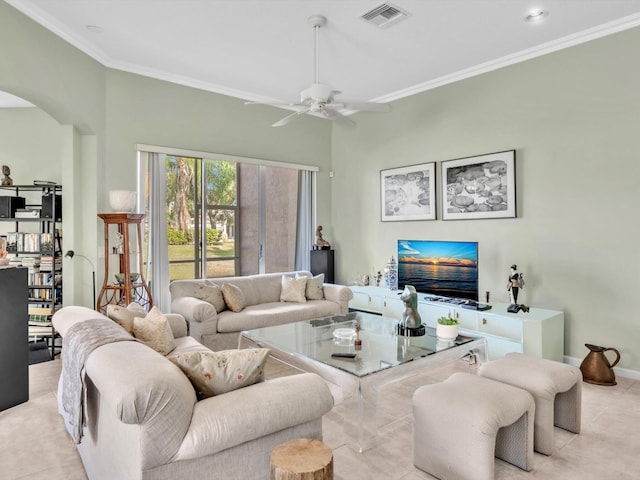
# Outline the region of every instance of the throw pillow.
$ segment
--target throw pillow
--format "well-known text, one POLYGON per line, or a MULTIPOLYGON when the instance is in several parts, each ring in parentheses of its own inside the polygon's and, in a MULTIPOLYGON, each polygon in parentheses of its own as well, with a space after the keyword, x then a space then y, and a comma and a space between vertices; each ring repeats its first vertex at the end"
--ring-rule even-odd
POLYGON ((128 333, 133 334, 133 322, 135 317, 139 317, 141 312, 146 315, 146 312, 143 307, 136 303, 131 303, 126 307, 114 304, 108 304, 106 310, 106 316, 117 323, 125 329, 128 333))
POLYGON ((226 350, 217 352, 205 351, 186 352, 170 358, 187 376, 202 399, 221 394, 247 386, 264 381, 264 368, 270 349, 254 348, 239 350, 226 350))
POLYGON ((223 297, 222 291, 219 286, 206 280, 202 283, 194 286, 194 297, 207 302, 214 306, 215 310, 219 313, 226 310, 227 306, 223 297))
POLYGON ((235 312, 239 312, 243 310, 246 306, 246 300, 244 294, 240 288, 235 285, 226 283, 222 285, 222 291, 225 302, 229 309, 235 312))
POLYGON ((306 288, 306 296, 307 300, 323 300, 324 298, 323 286, 324 280, 324 274, 320 274, 311 278, 307 277, 306 288))
POLYGON ((176 347, 175 341, 167 317, 161 313, 157 307, 153 307, 145 317, 136 316, 133 321, 133 332, 134 336, 145 343, 146 345, 164 355, 166 355, 176 347))
POLYGON ((303 277, 295 278, 284 275, 283 274, 281 282, 281 290, 280 301, 285 302, 305 303, 306 299, 305 295, 307 278, 303 277))

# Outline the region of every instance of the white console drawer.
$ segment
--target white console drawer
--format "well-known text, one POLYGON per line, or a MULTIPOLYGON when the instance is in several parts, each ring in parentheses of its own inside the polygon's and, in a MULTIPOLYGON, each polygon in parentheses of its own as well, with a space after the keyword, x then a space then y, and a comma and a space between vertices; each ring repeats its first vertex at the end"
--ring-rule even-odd
POLYGON ((362 292, 353 291, 353 298, 350 300, 349 305, 350 308, 365 310, 368 310, 369 308, 370 295, 362 292))
POLYGON ((477 330, 477 320, 478 316, 477 311, 459 308, 454 309, 456 310, 452 310, 452 314, 458 319, 459 323, 459 328, 470 330, 477 330))
POLYGON ((483 333, 501 337, 521 343, 522 341, 522 322, 520 319, 513 317, 502 317, 480 314, 479 318, 477 331, 483 333))
POLYGON ((399 298, 385 298, 383 301, 382 314, 383 316, 396 319, 401 320, 405 307, 404 302, 399 298))
POLYGON ((350 300, 349 305, 350 308, 372 312, 377 313, 382 313, 383 307, 384 297, 376 295, 371 295, 368 293, 356 290, 352 290, 353 294, 353 298, 350 300))
POLYGON ((418 307, 418 312, 421 317, 422 323, 429 327, 436 328, 437 324, 437 318, 448 315, 451 309, 443 306, 441 306, 427 303, 419 302, 418 307))
POLYGON ((486 336, 488 353, 488 359, 493 360, 504 357, 507 353, 514 352, 523 353, 522 344, 518 342, 502 338, 490 336, 486 336))

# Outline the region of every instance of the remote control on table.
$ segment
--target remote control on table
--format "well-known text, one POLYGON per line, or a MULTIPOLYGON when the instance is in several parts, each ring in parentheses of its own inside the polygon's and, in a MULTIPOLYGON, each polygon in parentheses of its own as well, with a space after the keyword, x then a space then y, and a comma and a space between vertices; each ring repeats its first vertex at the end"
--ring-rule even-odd
POLYGON ((335 358, 348 358, 352 359, 356 357, 356 353, 332 353, 332 355, 331 356, 335 358))

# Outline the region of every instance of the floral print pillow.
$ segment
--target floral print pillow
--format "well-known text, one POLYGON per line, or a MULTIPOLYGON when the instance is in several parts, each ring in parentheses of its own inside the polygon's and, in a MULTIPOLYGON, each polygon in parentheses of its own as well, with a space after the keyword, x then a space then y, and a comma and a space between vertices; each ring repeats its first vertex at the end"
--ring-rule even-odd
POLYGON ((264 369, 270 350, 261 348, 238 350, 226 350, 217 352, 207 351, 194 351, 181 353, 168 358, 184 372, 192 383, 200 398, 205 398, 221 394, 264 381, 264 369))

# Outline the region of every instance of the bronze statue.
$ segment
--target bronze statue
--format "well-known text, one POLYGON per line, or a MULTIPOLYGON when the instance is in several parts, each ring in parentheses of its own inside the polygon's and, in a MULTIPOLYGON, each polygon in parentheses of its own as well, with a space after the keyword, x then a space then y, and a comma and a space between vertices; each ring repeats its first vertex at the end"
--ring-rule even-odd
POLYGON ((1 184, 3 186, 9 186, 13 185, 13 181, 9 175, 11 174, 9 166, 3 164, 2 169, 2 173, 4 174, 4 178, 2 179, 1 184))
POLYGON ((328 241, 324 240, 322 236, 322 229, 323 227, 321 225, 317 227, 316 232, 316 243, 313 245, 318 249, 329 249, 330 245, 328 241))

